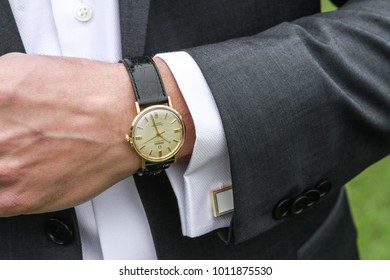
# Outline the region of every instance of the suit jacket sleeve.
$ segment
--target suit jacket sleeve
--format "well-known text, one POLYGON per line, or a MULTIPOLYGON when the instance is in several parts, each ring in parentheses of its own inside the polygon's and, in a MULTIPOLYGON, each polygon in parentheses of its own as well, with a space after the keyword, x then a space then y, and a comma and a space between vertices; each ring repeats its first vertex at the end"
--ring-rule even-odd
POLYGON ((390 2, 386 0, 351 0, 338 11, 306 17, 290 23, 284 23, 256 35, 198 47, 187 50, 199 65, 212 91, 220 113, 225 131, 230 156, 235 209, 233 221, 230 230, 231 242, 238 243, 258 235, 285 221, 275 220, 272 214, 275 206, 283 197, 295 197, 325 178, 332 182, 332 191, 336 191, 360 172, 389 153, 390 147, 390 2))

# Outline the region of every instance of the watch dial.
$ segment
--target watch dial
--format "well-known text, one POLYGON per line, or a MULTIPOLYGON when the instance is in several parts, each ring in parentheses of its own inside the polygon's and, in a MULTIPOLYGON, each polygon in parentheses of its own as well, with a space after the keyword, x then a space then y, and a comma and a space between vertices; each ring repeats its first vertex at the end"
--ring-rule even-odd
POLYGON ((177 153, 182 146, 185 132, 183 124, 180 116, 176 111, 171 108, 166 106, 156 105, 143 110, 136 118, 133 123, 131 134, 133 148, 140 156, 149 161, 158 162, 171 158, 177 153))

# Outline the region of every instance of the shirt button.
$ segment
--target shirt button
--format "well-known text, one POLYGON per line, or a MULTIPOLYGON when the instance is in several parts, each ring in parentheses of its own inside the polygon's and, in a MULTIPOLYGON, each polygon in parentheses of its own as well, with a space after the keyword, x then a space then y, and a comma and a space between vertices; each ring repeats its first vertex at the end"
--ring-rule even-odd
POLYGON ((91 5, 84 3, 82 3, 78 5, 75 10, 75 18, 79 20, 80 21, 84 22, 88 21, 92 18, 93 14, 93 9, 91 5))

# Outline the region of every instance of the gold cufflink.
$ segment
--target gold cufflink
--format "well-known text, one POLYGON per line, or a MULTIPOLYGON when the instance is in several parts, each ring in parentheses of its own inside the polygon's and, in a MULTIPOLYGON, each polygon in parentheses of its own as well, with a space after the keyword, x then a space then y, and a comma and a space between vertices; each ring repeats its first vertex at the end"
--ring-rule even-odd
POLYGON ((213 212, 214 217, 218 217, 232 212, 234 211, 233 192, 232 185, 227 185, 229 186, 223 186, 217 189, 211 191, 211 195, 213 212))

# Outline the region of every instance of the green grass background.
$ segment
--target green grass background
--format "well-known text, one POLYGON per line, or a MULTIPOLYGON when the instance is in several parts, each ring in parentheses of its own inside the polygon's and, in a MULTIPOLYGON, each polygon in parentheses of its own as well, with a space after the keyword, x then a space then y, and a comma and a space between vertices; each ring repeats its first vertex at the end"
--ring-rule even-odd
MULTIPOLYGON (((358 229, 358 242, 361 259, 390 259, 390 155, 379 162, 371 166, 347 184, 347 190, 355 222, 358 229)), ((321 0, 323 13, 337 8, 331 4, 329 0, 321 0)))

